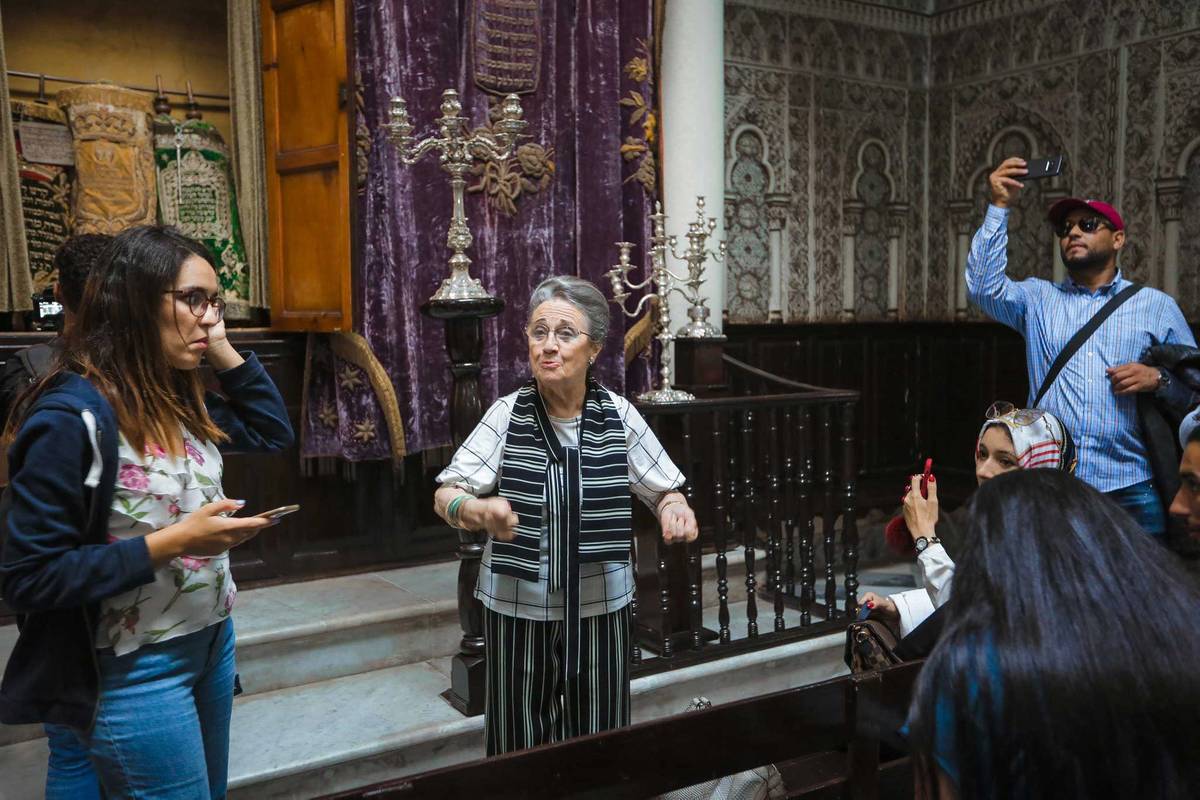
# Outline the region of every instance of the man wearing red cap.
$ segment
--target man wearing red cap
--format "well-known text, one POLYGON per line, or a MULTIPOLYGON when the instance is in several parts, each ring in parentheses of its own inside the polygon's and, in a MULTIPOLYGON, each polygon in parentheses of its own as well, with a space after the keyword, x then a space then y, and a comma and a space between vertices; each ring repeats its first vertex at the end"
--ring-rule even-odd
MULTIPOLYGON (((1155 344, 1196 344, 1177 302, 1157 289, 1145 288, 1132 295, 1083 343, 1047 388, 1038 406, 1059 417, 1074 437, 1078 454, 1077 476, 1110 495, 1152 534, 1165 533, 1164 507, 1154 488, 1147 447, 1139 429, 1136 394, 1152 391, 1170 405, 1185 404, 1191 393, 1174 384, 1166 372, 1138 362, 1147 348, 1155 344)), ((1036 278, 1016 281, 1006 276, 1008 215, 1027 171, 1024 159, 1008 158, 989 177, 991 201, 981 228, 975 233, 966 267, 968 298, 992 318, 1017 330, 1025 337, 1031 407, 1058 354, 1079 329, 1111 299, 1131 284, 1118 269, 1117 258, 1126 241, 1125 224, 1115 208, 1101 201, 1069 197, 1054 204, 1047 215, 1058 239, 1068 277, 1060 284, 1036 278)))

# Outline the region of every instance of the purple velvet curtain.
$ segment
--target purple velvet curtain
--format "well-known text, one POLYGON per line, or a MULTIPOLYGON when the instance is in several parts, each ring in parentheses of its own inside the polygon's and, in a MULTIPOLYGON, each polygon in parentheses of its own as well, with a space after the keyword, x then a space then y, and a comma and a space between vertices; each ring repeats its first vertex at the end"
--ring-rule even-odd
MULTIPOLYGON (((467 213, 474 238, 472 274, 507 304, 502 314, 486 322, 482 383, 485 404, 519 386, 529 374, 524 331, 528 296, 541 279, 554 274, 573 274, 594 281, 607 296, 611 291, 602 275, 617 261, 616 240, 636 242, 635 258, 642 264, 653 197, 634 175, 643 162, 621 152, 629 137, 645 136, 644 113, 633 121, 634 104, 619 102, 634 90, 652 105, 651 75, 626 67, 652 39, 652 0, 541 0, 541 75, 536 91, 521 96, 530 141, 552 149, 553 176, 543 190, 520 193, 514 217, 504 214, 479 193, 467 194, 467 213)), ((382 129, 392 95, 406 99, 418 137, 432 132, 444 88, 458 89, 473 127, 486 123, 489 95, 475 86, 469 46, 471 0, 354 0, 355 64, 360 84, 360 169, 366 172, 359 198, 356 326, 392 379, 403 419, 409 453, 449 443, 449 377, 443 323, 424 316, 419 309, 447 274, 445 238, 451 201, 448 179, 431 155, 412 168, 402 165, 382 129)), ((386 447, 339 446, 330 438, 345 438, 347 429, 318 424, 314 409, 322 404, 311 393, 316 387, 336 388, 337 377, 320 379, 317 370, 338 370, 336 359, 313 359, 305 453, 310 456, 337 453, 349 458, 386 457, 386 447)), ((637 358, 626 375, 622 338, 628 323, 614 304, 612 329, 596 367, 601 381, 618 392, 645 386, 649 365, 637 358)))

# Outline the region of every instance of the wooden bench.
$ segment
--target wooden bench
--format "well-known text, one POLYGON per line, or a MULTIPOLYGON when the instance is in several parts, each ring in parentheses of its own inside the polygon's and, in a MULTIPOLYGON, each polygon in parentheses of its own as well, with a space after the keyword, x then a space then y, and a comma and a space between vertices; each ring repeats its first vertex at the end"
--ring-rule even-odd
POLYGON ((913 786, 908 757, 888 744, 906 711, 920 663, 856 675, 655 720, 620 729, 445 768, 327 796, 324 800, 400 800, 462 798, 579 798, 643 800, 654 795, 767 764, 777 765, 792 798, 912 798, 913 786))

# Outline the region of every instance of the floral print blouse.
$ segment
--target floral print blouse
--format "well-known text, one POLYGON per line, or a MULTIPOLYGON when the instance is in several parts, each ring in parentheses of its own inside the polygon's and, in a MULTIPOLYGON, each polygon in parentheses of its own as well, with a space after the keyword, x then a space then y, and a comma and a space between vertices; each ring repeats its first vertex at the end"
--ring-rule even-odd
MULTIPOLYGON (((111 647, 118 656, 132 652, 143 645, 164 641, 203 629, 228 617, 236 599, 236 588, 230 572, 228 552, 214 557, 181 556, 155 571, 155 581, 103 601, 95 645, 99 648, 111 647)), ((201 442, 183 430, 184 456, 174 457, 152 442, 139 455, 122 434, 118 443, 119 467, 108 527, 109 542, 142 536, 173 524, 208 503, 224 499, 221 483, 224 459, 213 443, 201 442)))

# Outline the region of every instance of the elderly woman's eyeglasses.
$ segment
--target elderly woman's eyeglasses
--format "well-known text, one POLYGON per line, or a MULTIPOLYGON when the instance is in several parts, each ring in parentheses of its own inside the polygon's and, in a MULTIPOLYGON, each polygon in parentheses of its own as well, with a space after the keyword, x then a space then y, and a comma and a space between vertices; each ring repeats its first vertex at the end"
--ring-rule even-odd
POLYGON ((997 401, 990 406, 985 415, 987 420, 1004 420, 1018 426, 1025 426, 1033 424, 1044 416, 1044 411, 1040 409, 1017 409, 1012 403, 1005 401, 997 401))
POLYGON ((1059 238, 1066 238, 1070 234, 1074 227, 1078 226, 1081 232, 1085 234, 1091 234, 1101 228, 1114 228, 1111 224, 1097 217, 1084 217, 1075 221, 1063 220, 1056 224, 1055 231, 1059 238))
POLYGON ((226 303, 220 295, 209 296, 204 290, 197 288, 184 290, 168 290, 163 294, 172 294, 178 299, 186 303, 191 313, 198 319, 202 319, 206 314, 210 306, 216 309, 218 322, 222 321, 226 307, 226 303))
POLYGON ((549 328, 543 325, 537 325, 527 331, 527 336, 531 342, 539 344, 545 343, 552 334, 561 346, 568 346, 574 343, 582 336, 590 336, 585 332, 578 331, 568 326, 559 327, 552 332, 549 328))

